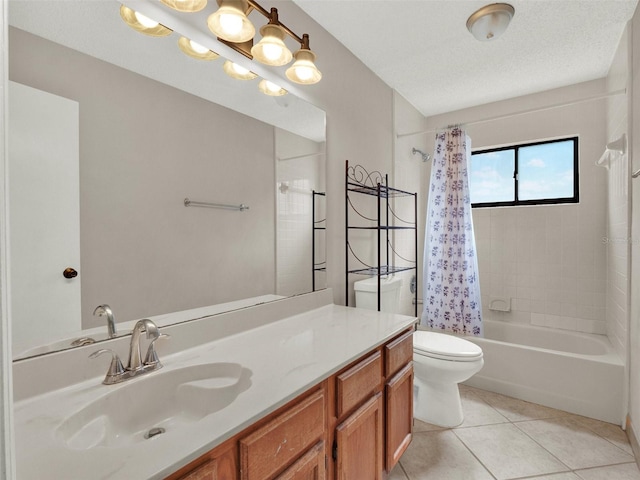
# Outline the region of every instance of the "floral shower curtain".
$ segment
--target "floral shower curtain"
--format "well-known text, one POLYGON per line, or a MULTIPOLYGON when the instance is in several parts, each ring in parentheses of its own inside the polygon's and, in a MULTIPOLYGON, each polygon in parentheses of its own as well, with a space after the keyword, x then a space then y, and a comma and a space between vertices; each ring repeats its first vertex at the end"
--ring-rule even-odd
POLYGON ((460 127, 452 127, 437 134, 431 176, 424 250, 423 309, 421 324, 434 329, 479 336, 483 335, 481 299, 476 251, 472 220, 467 167, 471 152, 471 140, 460 127))

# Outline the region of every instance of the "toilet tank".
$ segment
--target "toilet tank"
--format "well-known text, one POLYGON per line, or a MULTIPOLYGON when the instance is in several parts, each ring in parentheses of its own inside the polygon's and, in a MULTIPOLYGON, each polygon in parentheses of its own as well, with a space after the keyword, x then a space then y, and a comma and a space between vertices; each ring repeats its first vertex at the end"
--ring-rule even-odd
MULTIPOLYGON (((402 278, 388 276, 381 279, 381 311, 391 313, 398 313, 400 305, 400 291, 402 284, 402 278)), ((377 310, 377 299, 378 277, 374 276, 354 283, 355 297, 355 307, 377 310)))

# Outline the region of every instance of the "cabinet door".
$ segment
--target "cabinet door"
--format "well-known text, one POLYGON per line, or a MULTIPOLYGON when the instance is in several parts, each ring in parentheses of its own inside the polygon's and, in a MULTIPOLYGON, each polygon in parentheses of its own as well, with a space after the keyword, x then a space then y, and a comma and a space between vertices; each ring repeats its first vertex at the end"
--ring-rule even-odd
POLYGON ((323 389, 312 394, 246 437, 240 440, 239 444, 240 450, 241 480, 266 480, 274 478, 275 474, 282 471, 323 437, 325 429, 325 398, 323 389))
POLYGON ((201 465, 194 470, 189 473, 181 478, 181 480, 218 480, 217 471, 217 463, 215 459, 213 459, 201 465))
POLYGON ((382 479, 383 462, 382 407, 382 396, 380 392, 372 397, 336 428, 336 456, 336 480, 354 480, 358 479, 377 480, 382 479))
POLYGON ((274 480, 325 480, 326 476, 325 471, 325 461, 324 442, 321 441, 300 458, 284 472, 274 480))
POLYGON ((194 462, 200 463, 197 467, 193 468, 189 465, 177 472, 167 478, 167 480, 238 480, 237 444, 233 440, 217 448, 208 454, 209 458, 202 463, 202 457, 194 462), (188 473, 181 473, 186 471, 188 473))
POLYGON ((413 364, 409 363, 389 381, 386 386, 386 469, 389 473, 409 445, 412 439, 413 407, 413 364))

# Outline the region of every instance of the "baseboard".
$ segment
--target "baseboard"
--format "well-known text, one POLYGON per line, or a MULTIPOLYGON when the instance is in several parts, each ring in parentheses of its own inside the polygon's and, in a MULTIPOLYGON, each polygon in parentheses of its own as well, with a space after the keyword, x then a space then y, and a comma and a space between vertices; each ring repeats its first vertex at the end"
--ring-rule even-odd
POLYGON ((636 463, 640 469, 640 447, 631 419, 629 415, 627 415, 626 422, 626 433, 635 457, 636 463))

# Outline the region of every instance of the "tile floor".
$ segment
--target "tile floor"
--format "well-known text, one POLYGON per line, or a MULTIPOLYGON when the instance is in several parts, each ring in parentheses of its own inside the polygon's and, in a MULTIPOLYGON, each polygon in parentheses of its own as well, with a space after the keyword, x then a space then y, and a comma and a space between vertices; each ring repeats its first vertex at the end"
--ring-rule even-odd
POLYGON ((389 480, 497 480, 520 479, 553 480, 640 480, 640 473, 625 433, 618 426, 462 385, 460 389, 465 417, 463 424, 453 429, 445 429, 415 420, 413 442, 390 475, 389 480))

